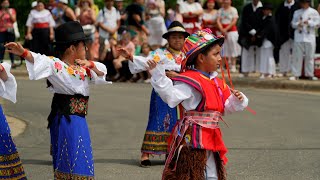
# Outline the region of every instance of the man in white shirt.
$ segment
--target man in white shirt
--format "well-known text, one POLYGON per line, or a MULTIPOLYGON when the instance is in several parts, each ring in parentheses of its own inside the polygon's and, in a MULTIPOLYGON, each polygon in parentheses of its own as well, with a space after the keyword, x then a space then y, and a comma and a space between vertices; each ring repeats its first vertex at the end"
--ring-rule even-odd
POLYGON ((305 76, 312 80, 318 80, 314 75, 314 57, 316 44, 315 41, 316 41, 315 30, 319 27, 320 19, 318 12, 314 9, 310 7, 310 0, 299 0, 301 9, 295 11, 291 25, 295 29, 294 36, 294 46, 293 57, 294 55, 292 66, 292 72, 293 76, 288 79, 293 80, 297 80, 301 75, 303 61, 304 59, 304 68, 305 76))
POLYGON ((100 61, 101 61, 105 60, 100 58, 102 57, 106 57, 101 54, 103 53, 105 49, 111 49, 109 41, 109 39, 113 38, 116 39, 117 37, 117 32, 120 26, 120 21, 121 17, 119 12, 114 6, 114 1, 112 0, 105 0, 105 7, 101 10, 99 12, 97 20, 99 28, 99 42, 100 46, 99 51, 99 57, 100 61))

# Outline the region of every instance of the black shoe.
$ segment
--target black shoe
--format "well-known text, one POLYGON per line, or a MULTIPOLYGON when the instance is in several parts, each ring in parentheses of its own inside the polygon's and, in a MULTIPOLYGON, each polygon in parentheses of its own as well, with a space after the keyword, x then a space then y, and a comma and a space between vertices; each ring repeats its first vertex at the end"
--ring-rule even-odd
POLYGON ((144 160, 140 162, 140 166, 143 167, 150 167, 151 166, 151 162, 148 158, 147 160, 144 160))

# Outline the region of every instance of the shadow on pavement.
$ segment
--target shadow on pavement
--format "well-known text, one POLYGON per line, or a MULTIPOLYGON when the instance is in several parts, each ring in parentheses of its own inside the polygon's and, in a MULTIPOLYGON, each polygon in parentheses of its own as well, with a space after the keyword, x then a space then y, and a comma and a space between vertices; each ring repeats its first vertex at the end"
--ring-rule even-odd
MULTIPOLYGON (((108 164, 122 164, 134 166, 139 166, 140 162, 139 160, 133 159, 95 159, 94 161, 95 163, 108 164)), ((152 164, 152 166, 158 166, 162 165, 161 166, 165 164, 165 161, 163 160, 154 160, 150 159, 152 164)))
POLYGON ((22 164, 26 164, 39 165, 45 165, 52 166, 52 161, 44 160, 27 159, 22 159, 21 162, 22 160, 22 164))

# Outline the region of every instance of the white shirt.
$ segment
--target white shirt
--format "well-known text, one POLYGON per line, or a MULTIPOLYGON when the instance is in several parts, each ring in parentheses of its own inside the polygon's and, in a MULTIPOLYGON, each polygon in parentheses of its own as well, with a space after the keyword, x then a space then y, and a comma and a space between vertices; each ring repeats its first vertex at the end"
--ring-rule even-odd
POLYGON ((220 18, 221 23, 224 24, 231 24, 232 20, 236 18, 236 19, 239 18, 237 9, 233 7, 231 7, 227 10, 223 8, 220 8, 218 11, 218 15, 220 18))
POLYGON ((254 6, 253 2, 252 5, 252 7, 254 12, 259 8, 263 6, 260 0, 257 5, 258 6, 254 6))
POLYGON ((289 9, 294 5, 295 1, 294 0, 290 3, 289 4, 286 0, 284 3, 284 7, 288 7, 289 9))
MULTIPOLYGON (((181 82, 177 82, 173 84, 172 80, 165 75, 165 72, 162 66, 158 66, 150 72, 152 76, 151 83, 154 89, 159 95, 163 101, 167 103, 172 108, 177 106, 180 102, 187 111, 191 110, 195 110, 199 104, 202 98, 201 94, 195 89, 189 85, 185 83, 181 82)), ((245 98, 241 101, 231 93, 225 102, 225 106, 224 111, 225 114, 229 114, 237 111, 241 111, 248 106, 248 98, 242 93, 243 97, 245 98)), ((210 79, 215 78, 219 73, 215 72, 211 74, 210 79)))
MULTIPOLYGON (((102 23, 106 26, 113 29, 117 27, 117 20, 118 22, 121 18, 119 11, 114 7, 110 8, 112 9, 110 10, 105 7, 104 8, 104 14, 102 10, 100 10, 98 16, 97 21, 98 23, 102 23)), ((105 31, 101 28, 100 27, 99 32, 100 37, 102 37, 108 39, 110 35, 109 34, 109 33, 105 31)))
MULTIPOLYGON (((181 62, 177 62, 175 58, 173 57, 174 55, 165 48, 160 48, 156 50, 149 53, 150 54, 146 57, 140 56, 133 56, 133 62, 129 61, 129 68, 131 73, 133 74, 138 73, 144 71, 146 71, 148 66, 147 63, 148 60, 155 60, 161 66, 166 70, 180 72, 181 66, 181 62)), ((183 53, 179 53, 181 54, 179 55, 181 60, 186 59, 183 57, 185 57, 183 53)))
POLYGON ((306 9, 300 9, 295 11, 293 16, 292 23, 291 21, 292 26, 295 30, 294 35, 294 41, 297 42, 306 42, 315 43, 316 33, 316 31, 315 31, 319 26, 320 22, 320 18, 318 12, 314 9, 310 7, 306 9), (302 28, 298 26, 300 22, 304 22, 306 21, 309 23, 307 24, 303 24, 302 28))
POLYGON ((13 102, 14 103, 16 103, 16 100, 17 84, 14 76, 10 73, 11 65, 6 62, 0 64, 4 67, 5 72, 7 73, 8 79, 5 81, 3 81, 0 77, 0 96, 4 98, 13 102))
POLYGON ((33 10, 31 10, 28 17, 26 24, 26 26, 31 27, 36 23, 49 23, 50 28, 51 27, 55 27, 56 24, 53 18, 51 12, 45 9, 41 11, 33 10))
POLYGON ((29 75, 30 80, 37 80, 47 78, 53 86, 49 88, 53 93, 66 94, 68 95, 81 94, 85 96, 89 96, 89 83, 100 84, 106 84, 110 83, 105 81, 105 77, 107 73, 106 66, 98 62, 94 62, 97 68, 105 74, 103 76, 99 76, 92 70, 90 70, 91 77, 82 66, 79 70, 74 70, 64 62, 57 58, 45 56, 45 55, 38 54, 30 52, 34 59, 34 63, 30 63, 29 61, 26 61, 27 68, 29 75))

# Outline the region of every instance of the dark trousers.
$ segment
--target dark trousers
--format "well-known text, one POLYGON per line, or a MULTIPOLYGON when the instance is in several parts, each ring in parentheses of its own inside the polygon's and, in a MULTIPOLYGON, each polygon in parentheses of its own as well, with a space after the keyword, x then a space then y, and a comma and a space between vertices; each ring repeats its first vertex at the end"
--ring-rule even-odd
POLYGON ((50 41, 50 29, 48 28, 36 28, 32 30, 32 37, 33 37, 32 41, 31 50, 34 52, 46 55, 52 55, 50 51, 51 48, 49 47, 51 46, 50 41))
MULTIPOLYGON (((4 58, 5 50, 5 49, 4 45, 9 42, 13 42, 15 41, 15 37, 14 33, 4 32, 0 32, 0 60, 1 64, 4 58)), ((9 54, 12 65, 14 62, 14 54, 11 53, 9 54)))

